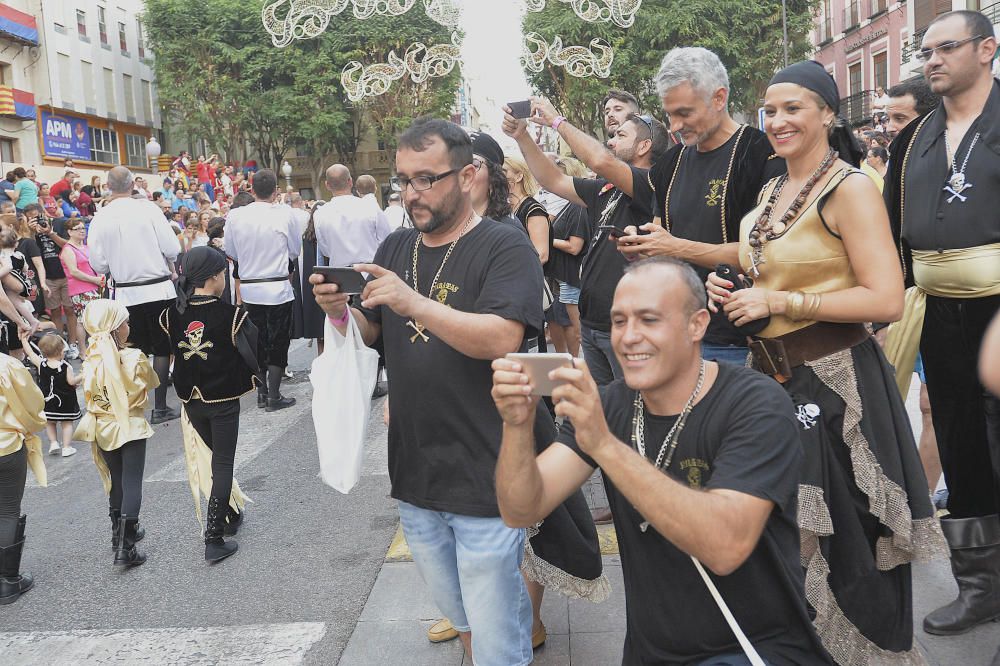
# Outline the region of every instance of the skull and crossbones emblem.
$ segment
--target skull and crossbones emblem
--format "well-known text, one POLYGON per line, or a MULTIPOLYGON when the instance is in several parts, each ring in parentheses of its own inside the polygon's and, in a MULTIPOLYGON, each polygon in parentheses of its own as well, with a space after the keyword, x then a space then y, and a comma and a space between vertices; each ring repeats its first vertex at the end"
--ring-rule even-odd
POLYGON ((810 429, 816 425, 817 418, 820 414, 820 408, 815 404, 810 403, 810 404, 797 405, 796 416, 797 420, 802 424, 805 430, 810 429))
POLYGON ((189 360, 192 356, 196 355, 203 360, 207 360, 207 354, 204 350, 209 349, 214 347, 214 343, 210 341, 203 341, 203 337, 205 329, 204 323, 197 321, 193 321, 187 327, 185 331, 186 341, 182 341, 178 344, 178 348, 189 350, 183 353, 183 360, 189 360))

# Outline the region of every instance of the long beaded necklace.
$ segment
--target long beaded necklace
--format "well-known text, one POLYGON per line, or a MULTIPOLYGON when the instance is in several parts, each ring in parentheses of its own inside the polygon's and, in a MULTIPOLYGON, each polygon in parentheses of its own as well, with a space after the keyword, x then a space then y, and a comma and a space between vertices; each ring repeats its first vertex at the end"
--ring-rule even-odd
POLYGON ((824 175, 838 158, 838 152, 830 147, 823 160, 804 185, 787 210, 777 222, 772 221, 773 210, 783 188, 788 181, 788 174, 781 176, 770 196, 762 212, 755 222, 749 234, 749 243, 752 250, 748 253, 751 264, 750 271, 756 279, 760 273, 759 267, 766 262, 762 255, 766 243, 781 237, 790 227, 816 184, 824 175))
POLYGON ((972 152, 980 136, 979 131, 974 135, 961 167, 959 170, 956 160, 958 147, 956 147, 956 153, 953 154, 950 146, 947 128, 944 133, 944 138, 946 149, 946 154, 951 156, 951 168, 952 174, 942 190, 952 195, 947 199, 947 203, 951 203, 957 198, 962 202, 966 201, 967 197, 962 195, 962 192, 973 187, 973 184, 966 181, 965 171, 972 152))
MULTIPOLYGON (((679 437, 688 417, 693 409, 694 403, 701 391, 704 383, 706 368, 706 364, 703 359, 700 364, 698 377, 695 388, 675 422, 666 435, 661 446, 654 464, 656 468, 666 473, 671 463, 679 441, 679 437)), ((644 433, 645 426, 644 403, 641 394, 637 390, 633 408, 631 443, 645 459, 646 451, 644 433)), ((645 533, 649 526, 649 521, 643 520, 639 526, 641 531, 645 533)))
MULTIPOLYGON (((440 265, 432 281, 427 297, 431 299, 444 267, 457 244, 466 233, 477 215, 474 210, 456 239, 450 244, 440 265)), ((419 294, 417 270, 419 248, 422 242, 423 232, 417 234, 412 253, 412 277, 413 289, 419 294)), ((411 345, 419 338, 425 343, 429 342, 429 337, 425 332, 426 326, 411 317, 405 324, 416 332, 410 338, 411 345)))

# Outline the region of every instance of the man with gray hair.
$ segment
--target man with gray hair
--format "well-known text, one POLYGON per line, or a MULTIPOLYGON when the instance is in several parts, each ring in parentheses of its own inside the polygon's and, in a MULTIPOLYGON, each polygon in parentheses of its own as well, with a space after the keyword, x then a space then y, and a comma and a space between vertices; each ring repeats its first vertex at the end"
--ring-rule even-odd
POLYGON ((97 274, 110 273, 114 280, 115 298, 128 308, 130 329, 129 343, 154 357, 153 367, 160 381, 154 393, 154 406, 150 422, 155 425, 178 417, 180 412, 167 406, 166 399, 171 344, 158 324, 159 313, 173 304, 176 297, 173 263, 180 251, 179 241, 157 205, 145 198, 133 198, 134 176, 124 165, 110 169, 107 182, 112 196, 93 218, 88 231, 89 262, 97 274))
POLYGON ((334 164, 326 170, 326 185, 333 195, 330 201, 314 212, 314 223, 319 251, 322 255, 328 257, 331 266, 344 266, 370 262, 379 246, 392 230, 384 213, 368 201, 354 196, 352 192, 354 182, 348 168, 341 164, 334 164))
MULTIPOLYGON (((738 266, 738 244, 740 223, 744 215, 755 206, 758 194, 771 178, 784 173, 784 161, 776 158, 763 131, 733 121, 728 111, 729 81, 726 68, 715 53, 699 46, 670 49, 663 59, 654 81, 672 132, 680 135, 682 143, 671 148, 650 170, 650 180, 655 190, 653 223, 629 230, 619 241, 619 250, 631 257, 671 256, 690 263, 703 279, 719 264, 738 266)), ((747 356, 746 335, 737 330, 722 314, 713 314, 701 348, 704 358, 743 365, 747 356)), ((614 182, 623 176, 623 170, 612 163, 597 173, 614 182)))

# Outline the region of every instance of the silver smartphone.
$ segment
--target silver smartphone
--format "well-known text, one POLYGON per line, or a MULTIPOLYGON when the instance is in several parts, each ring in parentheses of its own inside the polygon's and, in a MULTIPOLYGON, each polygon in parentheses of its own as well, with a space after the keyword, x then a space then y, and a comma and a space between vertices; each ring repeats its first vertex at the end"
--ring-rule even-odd
POLYGON ((522 366, 524 374, 528 376, 529 382, 533 389, 531 395, 538 396, 551 396, 553 391, 560 383, 552 380, 547 375, 557 368, 573 366, 573 357, 567 353, 509 353, 504 358, 518 363, 522 366))

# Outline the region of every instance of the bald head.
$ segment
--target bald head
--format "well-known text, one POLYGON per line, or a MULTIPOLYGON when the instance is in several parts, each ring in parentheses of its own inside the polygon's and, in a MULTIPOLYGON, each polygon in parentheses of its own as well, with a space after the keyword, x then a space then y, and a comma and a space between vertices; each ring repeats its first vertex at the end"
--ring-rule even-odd
POLYGON ((359 177, 356 183, 356 188, 359 195, 364 196, 368 194, 375 194, 377 190, 377 182, 373 176, 366 174, 359 177))
POLYGON ((127 168, 123 166, 116 166, 111 169, 108 174, 108 187, 113 194, 131 194, 134 182, 134 177, 131 171, 127 168))
POLYGON ((351 188, 353 183, 350 171, 347 167, 341 164, 335 164, 326 169, 326 183, 329 190, 336 195, 351 194, 351 188))

